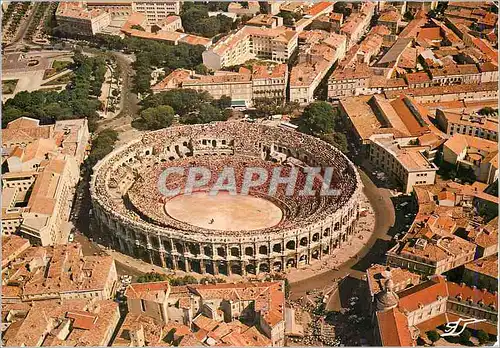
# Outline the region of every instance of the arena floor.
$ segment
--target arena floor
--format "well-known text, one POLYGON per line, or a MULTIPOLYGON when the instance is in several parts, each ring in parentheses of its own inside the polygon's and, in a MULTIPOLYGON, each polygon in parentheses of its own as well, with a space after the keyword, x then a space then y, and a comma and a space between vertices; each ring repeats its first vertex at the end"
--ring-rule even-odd
POLYGON ((179 195, 169 200, 165 205, 165 210, 168 215, 175 219, 201 228, 231 231, 254 230, 268 228, 276 225, 281 221, 283 214, 280 208, 271 202, 261 198, 248 195, 240 195, 232 196, 226 192, 220 192, 215 196, 211 196, 205 192, 197 192, 190 195, 179 195))

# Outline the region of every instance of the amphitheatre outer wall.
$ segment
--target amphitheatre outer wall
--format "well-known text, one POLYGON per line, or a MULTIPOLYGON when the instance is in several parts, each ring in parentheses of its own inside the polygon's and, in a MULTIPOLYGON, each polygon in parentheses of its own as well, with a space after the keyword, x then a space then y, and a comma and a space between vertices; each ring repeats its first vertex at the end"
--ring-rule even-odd
MULTIPOLYGON (((147 133, 115 150, 96 165, 90 186, 93 210, 93 227, 110 236, 113 248, 124 253, 165 268, 190 272, 231 275, 235 274, 244 275, 283 271, 290 268, 300 268, 333 254, 348 243, 356 233, 356 223, 359 216, 359 200, 363 187, 357 170, 348 158, 332 146, 316 138, 293 131, 278 128, 239 122, 222 122, 205 125, 174 127, 147 133), (143 172, 149 171, 156 165, 175 165, 176 161, 192 157, 196 159, 220 157, 234 156, 278 162, 290 160, 311 166, 334 166, 341 195, 330 201, 314 202, 315 210, 283 217, 284 222, 269 228, 246 231, 212 230, 170 220, 159 221, 157 216, 145 214, 133 209, 133 199, 129 199, 129 191, 143 172)), ((164 211, 164 201, 160 207, 164 211)))

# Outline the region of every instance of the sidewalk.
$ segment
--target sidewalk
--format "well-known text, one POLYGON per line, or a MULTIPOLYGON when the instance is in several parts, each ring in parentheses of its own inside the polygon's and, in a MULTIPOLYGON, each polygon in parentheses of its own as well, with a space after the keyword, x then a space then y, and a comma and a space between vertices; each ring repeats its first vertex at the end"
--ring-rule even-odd
POLYGON ((299 269, 292 269, 286 276, 291 283, 295 283, 331 270, 336 267, 340 266, 347 261, 357 256, 360 250, 365 246, 374 230, 375 224, 375 215, 367 197, 363 195, 363 199, 360 203, 360 208, 368 210, 366 216, 359 218, 357 228, 359 232, 347 243, 343 244, 340 249, 336 249, 332 255, 328 255, 324 258, 311 264, 299 269))

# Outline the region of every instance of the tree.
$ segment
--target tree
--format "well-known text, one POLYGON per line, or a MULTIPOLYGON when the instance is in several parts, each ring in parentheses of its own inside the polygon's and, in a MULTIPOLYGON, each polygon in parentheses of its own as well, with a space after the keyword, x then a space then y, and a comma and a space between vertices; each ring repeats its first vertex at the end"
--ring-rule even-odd
POLYGON ((212 104, 217 107, 221 109, 225 109, 231 107, 232 101, 231 97, 224 95, 219 99, 214 101, 212 104))
POLYGON ((494 108, 490 107, 485 107, 481 108, 478 112, 478 114, 483 115, 488 115, 493 114, 496 110, 494 108))
POLYGON ((197 112, 193 112, 189 114, 182 118, 181 117, 181 122, 187 124, 196 124, 209 123, 215 121, 226 121, 229 115, 227 112, 223 112, 218 108, 210 104, 201 104, 197 112))
POLYGON ((334 129, 335 120, 336 114, 330 104, 324 101, 318 101, 310 104, 306 107, 299 121, 299 130, 305 133, 313 135, 318 135, 327 133, 331 133, 334 129))
POLYGON ((140 119, 134 125, 141 129, 150 130, 155 130, 164 128, 168 127, 172 124, 174 117, 174 112, 173 108, 167 105, 160 105, 162 106, 148 108, 140 112, 140 119))
POLYGON ((294 17, 293 16, 290 12, 286 11, 287 12, 280 12, 279 11, 278 16, 283 18, 283 24, 286 26, 290 26, 294 25, 295 21, 294 17))
POLYGON ((321 139, 326 142, 334 146, 342 152, 344 153, 348 153, 348 144, 347 139, 345 134, 340 132, 334 132, 336 133, 332 133, 321 135, 321 139))
POLYGON ((477 337, 479 341, 480 344, 483 345, 489 341, 489 334, 482 330, 479 330, 477 333, 477 337))
POLYGON ((472 335, 470 331, 467 329, 465 329, 460 335, 460 341, 462 344, 466 344, 470 342, 469 341, 472 335))
POLYGON ((198 282, 196 278, 192 276, 188 275, 187 275, 183 277, 171 278, 169 280, 170 285, 175 286, 180 286, 190 284, 197 284, 198 282))
POLYGON ((428 338, 432 343, 433 346, 440 338, 440 337, 439 333, 435 330, 431 330, 426 332, 428 338))
POLYGON ((166 275, 155 272, 150 272, 143 275, 139 276, 136 282, 141 283, 156 282, 165 281, 168 279, 166 275))
POLYGON ((88 163, 90 167, 93 167, 97 162, 103 158, 113 150, 114 145, 118 138, 118 134, 114 129, 106 128, 98 134, 98 135, 93 141, 91 151, 88 158, 88 163))
POLYGON ((194 67, 194 71, 198 74, 203 75, 207 75, 208 73, 208 69, 203 63, 199 64, 194 67))

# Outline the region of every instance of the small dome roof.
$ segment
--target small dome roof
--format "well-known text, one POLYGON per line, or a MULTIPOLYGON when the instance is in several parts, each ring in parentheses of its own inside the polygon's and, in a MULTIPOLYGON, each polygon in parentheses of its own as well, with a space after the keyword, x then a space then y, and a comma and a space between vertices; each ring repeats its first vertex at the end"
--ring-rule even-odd
POLYGON ((375 299, 376 308, 379 312, 379 310, 384 310, 396 307, 398 305, 399 299, 398 295, 394 292, 390 291, 383 291, 376 294, 375 299))

